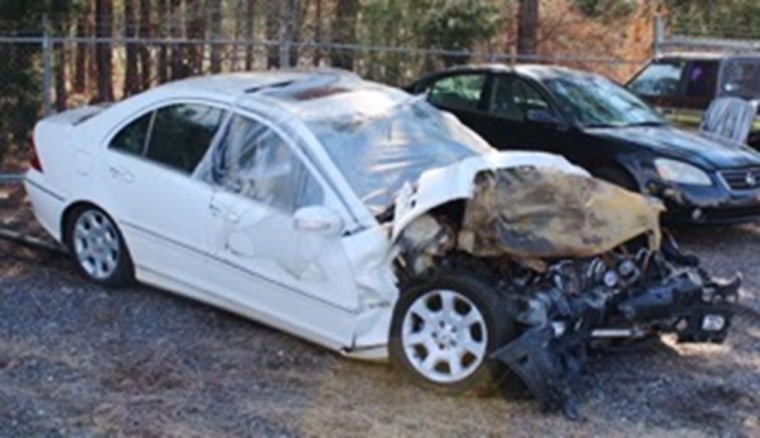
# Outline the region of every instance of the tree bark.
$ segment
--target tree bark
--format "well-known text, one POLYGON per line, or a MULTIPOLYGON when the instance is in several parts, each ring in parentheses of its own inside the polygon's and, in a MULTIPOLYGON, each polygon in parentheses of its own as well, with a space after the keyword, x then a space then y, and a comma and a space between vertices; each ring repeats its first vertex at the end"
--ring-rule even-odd
MULTIPOLYGON (((139 90, 138 63, 138 55, 137 44, 133 42, 127 42, 125 49, 126 53, 125 66, 125 74, 123 88, 123 96, 126 97, 134 94, 139 90)), ((123 0, 124 25, 125 29, 124 35, 127 39, 131 39, 137 36, 137 24, 135 10, 135 0, 123 0)))
MULTIPOLYGON (((181 24, 182 20, 182 0, 170 0, 169 6, 170 8, 169 12, 170 34, 171 38, 177 40, 182 39, 183 28, 181 24)), ((172 45, 170 56, 171 70, 171 78, 175 80, 183 78, 187 76, 186 68, 183 62, 183 53, 184 45, 176 43, 172 45)))
POLYGON ((98 93, 97 99, 100 101, 114 101, 113 91, 112 68, 112 49, 110 41, 112 37, 113 27, 113 7, 112 0, 96 0, 95 6, 96 24, 96 36, 100 39, 104 39, 107 41, 98 41, 96 48, 97 75, 98 93))
POLYGON ((247 0, 247 10, 245 22, 246 53, 245 58, 245 69, 250 71, 253 67, 254 59, 254 49, 253 45, 254 35, 254 17, 256 6, 256 0, 247 0))
POLYGON ((322 42, 322 0, 315 0, 315 11, 314 34, 314 39, 315 45, 313 59, 313 65, 316 67, 320 65, 321 61, 322 54, 320 45, 322 42))
POLYGON ((267 48, 267 68, 280 68, 279 46, 275 44, 281 40, 280 35, 282 22, 281 3, 277 0, 267 0, 266 5, 266 39, 268 43, 267 48))
MULTIPOLYGON (((186 34, 189 39, 196 40, 204 40, 206 27, 204 12, 204 2, 201 0, 187 0, 187 9, 188 11, 186 21, 186 34)), ((188 47, 188 65, 194 74, 198 74, 202 73, 204 50, 204 44, 193 44, 188 47)))
POLYGON ((538 47, 538 30, 539 8, 539 0, 520 0, 519 9, 517 51, 518 55, 536 55, 538 47))
MULTIPOLYGON (((358 0, 337 0, 336 7, 336 20, 333 31, 333 42, 340 44, 356 44, 356 25, 358 9, 358 0)), ((353 51, 350 49, 334 49, 330 55, 331 61, 333 67, 351 70, 353 69, 354 60, 353 51)))
MULTIPOLYGON (((140 89, 144 90, 149 88, 151 84, 151 55, 147 43, 141 43, 139 47, 140 73, 140 89)), ((139 29, 138 31, 140 39, 147 40, 151 39, 151 0, 140 0, 139 29)))
MULTIPOLYGON (((88 47, 86 43, 80 41, 76 44, 74 65, 73 90, 77 93, 84 93, 87 86, 87 57, 88 47)), ((84 38, 89 35, 88 31, 92 27, 89 23, 91 16, 91 3, 87 1, 81 14, 77 22, 75 32, 77 38, 84 38)))
MULTIPOLYGON (((55 52, 55 107, 58 112, 65 111, 67 104, 67 91, 66 84, 67 80, 66 69, 66 48, 65 44, 61 42, 56 45, 55 52)), ((69 16, 67 8, 63 3, 56 3, 53 11, 56 18, 60 20, 56 30, 56 36, 66 37, 68 34, 69 16)))
POLYGON ((208 0, 209 13, 211 45, 210 50, 210 69, 212 73, 217 73, 221 72, 221 45, 215 42, 217 40, 221 38, 222 16, 222 4, 221 0, 208 0))
MULTIPOLYGON (((167 43, 162 43, 159 48, 157 72, 158 76, 158 82, 163 83, 167 82, 169 77, 168 66, 168 62, 169 52, 167 43)), ((167 28, 166 23, 169 7, 169 0, 158 0, 157 20, 158 32, 154 32, 154 35, 159 35, 162 37, 167 37, 167 28)))

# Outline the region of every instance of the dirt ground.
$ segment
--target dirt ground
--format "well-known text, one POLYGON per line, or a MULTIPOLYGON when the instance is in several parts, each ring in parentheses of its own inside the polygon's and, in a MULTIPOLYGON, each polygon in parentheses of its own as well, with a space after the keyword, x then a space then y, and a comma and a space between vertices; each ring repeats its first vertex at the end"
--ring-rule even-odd
MULTIPOLYGON (((740 270, 746 279, 741 294, 742 310, 725 345, 675 345, 669 340, 640 351, 610 354, 592 360, 577 391, 584 422, 570 422, 558 414, 541 414, 530 401, 492 398, 448 398, 404 384, 388 366, 351 361, 276 331, 200 304, 144 286, 115 291, 103 289, 80 278, 66 258, 0 241, 0 437, 137 437, 401 436, 457 437, 462 436, 695 436, 760 437, 760 224, 739 227, 680 230, 677 235, 684 248, 701 256, 708 270, 723 277, 740 270)), ((0 187, 0 224, 38 232, 17 194, 0 187)))

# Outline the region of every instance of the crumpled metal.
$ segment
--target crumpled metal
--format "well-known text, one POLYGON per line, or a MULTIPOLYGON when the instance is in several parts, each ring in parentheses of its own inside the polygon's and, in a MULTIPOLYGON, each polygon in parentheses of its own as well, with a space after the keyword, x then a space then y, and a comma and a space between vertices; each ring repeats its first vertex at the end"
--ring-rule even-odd
POLYGON ((581 175, 565 173, 547 168, 523 167, 483 171, 476 175, 473 196, 466 202, 462 228, 458 237, 458 247, 478 257, 510 256, 529 259, 560 257, 588 257, 605 253, 640 235, 647 236, 650 249, 658 249, 661 241, 659 217, 665 208, 660 201, 637 194, 601 180, 581 175))

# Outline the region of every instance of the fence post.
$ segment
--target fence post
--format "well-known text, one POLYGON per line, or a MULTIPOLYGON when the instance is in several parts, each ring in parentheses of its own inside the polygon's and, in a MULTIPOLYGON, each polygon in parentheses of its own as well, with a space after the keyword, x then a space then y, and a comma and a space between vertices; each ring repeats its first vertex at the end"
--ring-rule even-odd
POLYGON ((52 101, 51 94, 52 82, 52 48, 51 39, 49 33, 48 18, 47 14, 43 14, 43 20, 42 24, 43 28, 42 44, 43 54, 43 88, 44 110, 44 115, 48 116, 52 114, 52 101))
POLYGON ((662 50, 662 46, 665 38, 665 29, 664 20, 661 14, 657 13, 655 16, 654 30, 653 47, 652 47, 654 58, 660 55, 662 50))

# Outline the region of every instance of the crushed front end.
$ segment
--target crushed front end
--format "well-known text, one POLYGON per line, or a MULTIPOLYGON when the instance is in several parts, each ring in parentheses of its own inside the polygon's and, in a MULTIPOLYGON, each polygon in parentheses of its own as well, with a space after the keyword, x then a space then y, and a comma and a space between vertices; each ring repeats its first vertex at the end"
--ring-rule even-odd
POLYGON ((402 266, 398 271, 411 279, 463 265, 480 277, 493 278, 494 290, 506 304, 517 329, 513 338, 493 351, 491 356, 517 375, 544 409, 561 409, 570 417, 576 416, 572 394, 573 381, 580 374, 589 347, 606 343, 633 343, 667 333, 675 333, 679 342, 723 342, 731 324, 732 306, 737 300, 740 277, 725 282, 713 279, 701 268, 696 257, 684 255, 670 236, 659 229, 659 216, 663 210, 662 203, 587 176, 527 166, 478 172, 474 179, 472 196, 458 205, 442 206, 418 218, 405 229, 399 240, 402 266))

